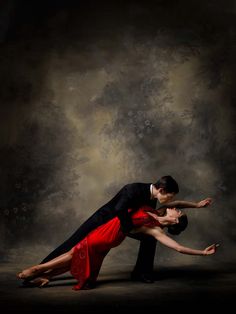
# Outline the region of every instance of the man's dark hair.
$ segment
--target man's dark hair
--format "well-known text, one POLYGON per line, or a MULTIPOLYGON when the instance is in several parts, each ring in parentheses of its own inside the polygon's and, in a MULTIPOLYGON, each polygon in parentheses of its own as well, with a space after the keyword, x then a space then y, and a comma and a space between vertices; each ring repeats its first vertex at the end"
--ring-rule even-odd
POLYGON ((172 225, 168 227, 168 233, 172 234, 173 235, 178 235, 183 231, 185 230, 188 224, 188 219, 186 214, 185 214, 180 217, 179 218, 179 222, 176 224, 172 225))
POLYGON ((174 180, 172 176, 168 175, 160 178, 154 185, 157 189, 162 188, 168 193, 177 193, 179 192, 179 188, 178 183, 174 180))

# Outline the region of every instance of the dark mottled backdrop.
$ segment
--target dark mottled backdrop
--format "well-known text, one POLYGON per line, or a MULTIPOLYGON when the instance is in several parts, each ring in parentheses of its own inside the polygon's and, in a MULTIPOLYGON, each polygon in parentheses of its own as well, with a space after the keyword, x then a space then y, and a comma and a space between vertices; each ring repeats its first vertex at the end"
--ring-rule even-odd
MULTIPOLYGON (((162 175, 170 174, 176 178, 180 185, 179 198, 197 200, 210 196, 214 198, 214 204, 210 209, 189 210, 189 229, 178 238, 182 243, 201 248, 218 240, 223 246, 215 258, 221 260, 235 258, 236 221, 235 194, 235 85, 235 22, 236 8, 235 1, 183 1, 179 0, 139 1, 1 1, 0 18, 1 22, 0 41, 0 120, 1 178, 0 182, 1 210, 0 232, 1 240, 1 259, 9 261, 26 260, 39 261, 54 247, 69 236, 92 213, 115 194, 123 184, 136 181, 147 182, 154 181, 162 175)), ((107 262, 117 261, 134 263, 138 248, 138 242, 128 238, 120 247, 109 254, 107 262)), ((157 262, 191 262, 193 257, 178 254, 162 247, 158 247, 157 262)))

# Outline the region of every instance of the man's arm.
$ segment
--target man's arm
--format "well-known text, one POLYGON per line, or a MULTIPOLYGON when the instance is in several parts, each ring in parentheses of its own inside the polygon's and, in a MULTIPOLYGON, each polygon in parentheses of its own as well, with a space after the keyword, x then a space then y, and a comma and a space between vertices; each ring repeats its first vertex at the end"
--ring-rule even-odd
POLYGON ((207 198, 198 202, 187 201, 183 200, 178 200, 170 202, 164 205, 167 207, 185 208, 201 208, 209 206, 212 202, 212 200, 211 198, 207 198))
POLYGON ((115 210, 119 219, 121 224, 121 228, 124 233, 127 233, 132 230, 134 226, 132 220, 131 216, 128 211, 128 210, 130 206, 130 200, 127 193, 124 191, 122 196, 121 196, 119 200, 115 206, 115 210))
POLYGON ((127 185, 123 187, 120 197, 116 205, 115 206, 115 210, 117 213, 118 218, 120 219, 121 227, 122 231, 127 234, 131 231, 134 227, 131 216, 133 214, 129 213, 129 209, 132 209, 132 213, 133 212, 138 209, 134 204, 136 199, 140 198, 141 192, 139 187, 140 186, 135 183, 131 183, 133 184, 127 184, 127 185))

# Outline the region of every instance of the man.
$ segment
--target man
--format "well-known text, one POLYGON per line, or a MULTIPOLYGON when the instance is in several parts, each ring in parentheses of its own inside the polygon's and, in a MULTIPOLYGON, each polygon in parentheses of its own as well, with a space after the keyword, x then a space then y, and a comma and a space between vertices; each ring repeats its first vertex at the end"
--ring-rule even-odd
MULTIPOLYGON (((113 198, 100 208, 78 228, 73 235, 48 255, 41 263, 45 263, 58 256, 68 251, 80 241, 89 234, 88 233, 116 216, 120 219, 122 231, 131 236, 132 237, 136 237, 128 233, 133 229, 132 219, 130 215, 140 207, 144 205, 150 206, 155 209, 159 204, 166 204, 173 200, 174 196, 180 191, 177 183, 171 176, 163 176, 154 183, 133 183, 125 185, 113 198)), ((131 275, 131 280, 139 280, 143 282, 149 283, 153 282, 152 275, 156 244, 156 240, 149 236, 145 236, 140 239, 141 243, 137 260, 134 270, 131 275)), ((171 204, 177 207, 180 202, 182 207, 198 207, 198 203, 180 201, 176 201, 171 204)))

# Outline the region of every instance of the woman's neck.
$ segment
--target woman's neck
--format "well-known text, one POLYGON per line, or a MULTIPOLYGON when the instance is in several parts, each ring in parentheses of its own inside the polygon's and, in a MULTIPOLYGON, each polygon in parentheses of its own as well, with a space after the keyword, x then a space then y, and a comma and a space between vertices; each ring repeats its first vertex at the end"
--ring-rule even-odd
POLYGON ((148 214, 154 218, 156 220, 163 226, 167 226, 169 223, 169 222, 166 216, 159 216, 156 214, 152 212, 147 211, 147 215, 148 214))
POLYGON ((156 216, 159 218, 157 218, 160 223, 162 226, 166 226, 169 225, 169 222, 165 216, 160 217, 162 216, 156 216))

